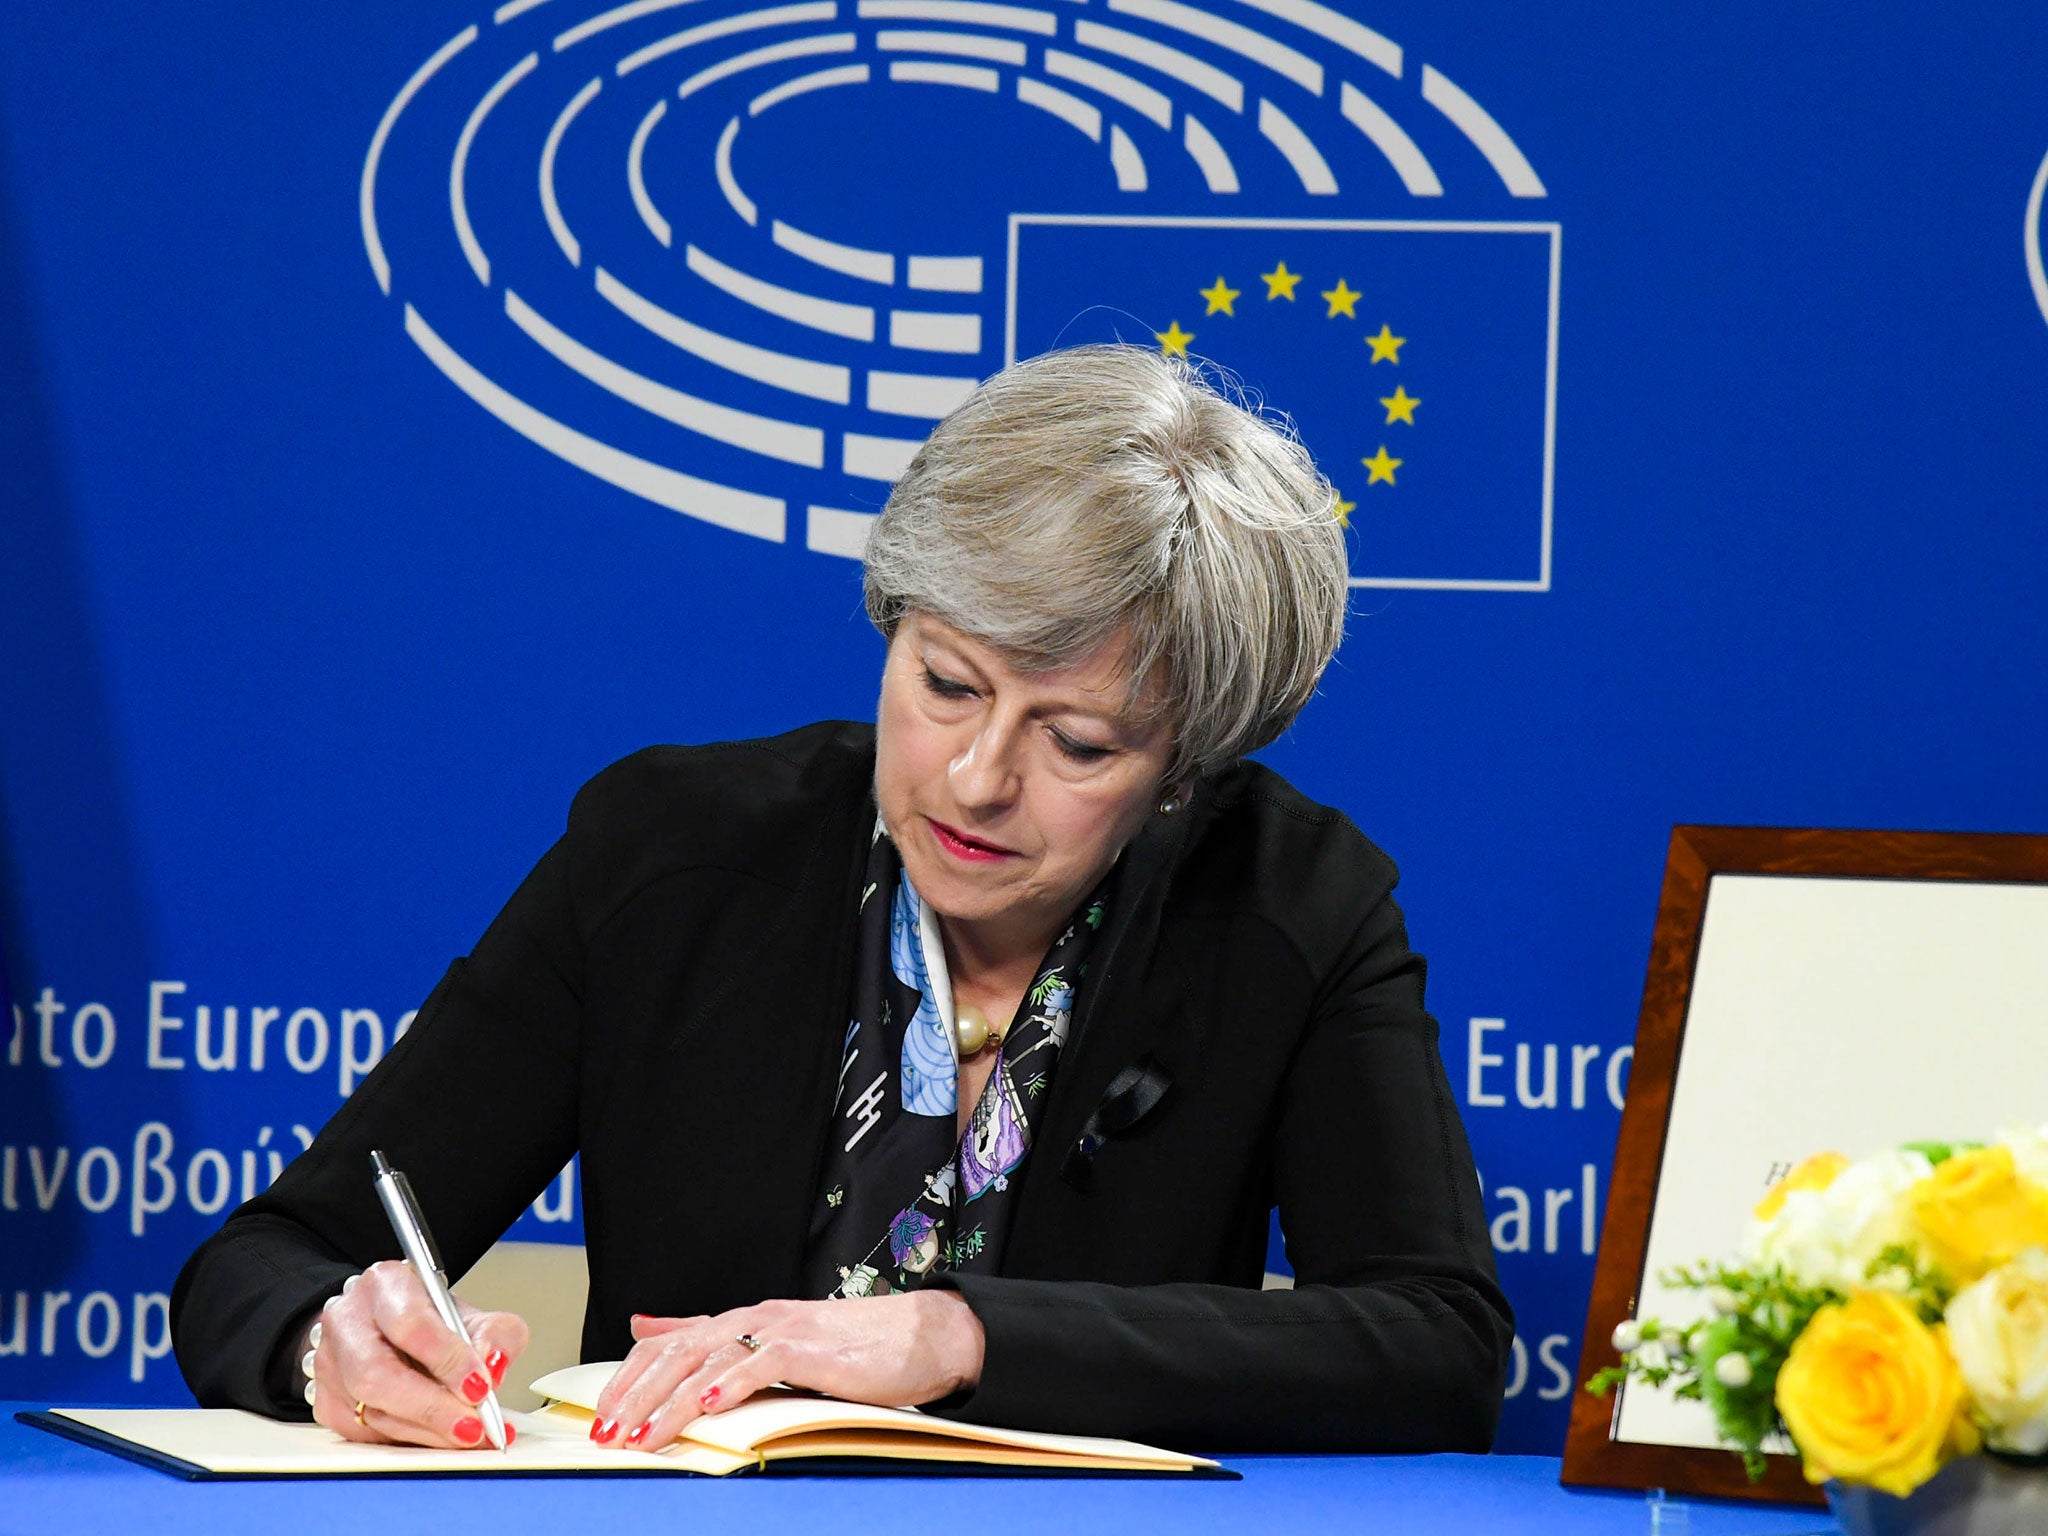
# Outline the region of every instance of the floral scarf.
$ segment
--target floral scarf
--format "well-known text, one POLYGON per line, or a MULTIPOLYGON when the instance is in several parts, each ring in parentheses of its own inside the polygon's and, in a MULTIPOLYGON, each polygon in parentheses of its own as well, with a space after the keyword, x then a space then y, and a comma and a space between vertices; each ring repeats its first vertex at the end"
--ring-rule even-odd
POLYGON ((1034 1140, 1035 1121, 1047 1099, 1071 1022, 1077 985, 1104 917, 1107 876, 1052 944, 1007 1034, 965 1134, 956 1138, 958 1077, 952 1030, 952 991, 936 920, 904 873, 898 853, 878 822, 863 883, 851 1010, 830 1137, 807 1244, 803 1294, 815 1297, 866 1296, 916 1288, 941 1269, 995 1273, 1008 1231, 1015 1181, 1034 1140))

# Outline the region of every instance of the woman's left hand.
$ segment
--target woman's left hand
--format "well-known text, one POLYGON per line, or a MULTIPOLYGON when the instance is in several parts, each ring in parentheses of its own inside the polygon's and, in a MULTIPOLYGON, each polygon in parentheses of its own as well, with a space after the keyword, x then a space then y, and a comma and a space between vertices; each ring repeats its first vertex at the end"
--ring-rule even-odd
POLYGON ((662 1447, 700 1414, 728 1410, 764 1387, 779 1383, 818 1391, 848 1400, 888 1406, 923 1404, 979 1382, 985 1345, 982 1327, 962 1297, 951 1291, 925 1290, 882 1297, 815 1301, 777 1300, 708 1317, 668 1318, 636 1315, 631 1322, 637 1344, 599 1397, 591 1437, 599 1443, 646 1450, 662 1447), (740 1342, 743 1334, 759 1342, 756 1350, 740 1342))

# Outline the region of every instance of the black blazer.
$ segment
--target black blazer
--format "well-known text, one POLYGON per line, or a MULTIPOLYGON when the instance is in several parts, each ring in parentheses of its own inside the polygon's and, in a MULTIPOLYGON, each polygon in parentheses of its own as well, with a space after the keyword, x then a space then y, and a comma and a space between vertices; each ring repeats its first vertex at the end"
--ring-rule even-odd
MULTIPOLYGON (((1485 1450, 1499 1411, 1513 1318, 1497 1285, 1477 1178, 1423 1002, 1424 961, 1407 947, 1391 862, 1338 813, 1309 801, 1264 767, 1242 762, 1203 782, 1180 815, 1153 817, 1132 847, 1023 1180, 999 1276, 942 1276, 977 1312, 988 1342, 980 1386, 941 1409, 978 1422, 1149 1439, 1188 1449, 1374 1451, 1485 1450), (1277 1203, 1297 1288, 1261 1292, 1269 1214, 1277 1203)), ((600 774, 577 795, 566 829, 467 957, 452 966, 397 1045, 269 1191, 238 1210, 183 1268, 170 1303, 177 1358, 200 1402, 304 1417, 284 1339, 349 1274, 397 1251, 367 1176, 367 1149, 380 1145, 413 1179, 455 1274, 463 1273, 580 1151, 590 1278, 584 1358, 623 1357, 630 1313, 697 1315, 795 1294, 837 1082, 861 875, 872 818, 873 727, 822 723, 770 740, 642 751, 600 774)))

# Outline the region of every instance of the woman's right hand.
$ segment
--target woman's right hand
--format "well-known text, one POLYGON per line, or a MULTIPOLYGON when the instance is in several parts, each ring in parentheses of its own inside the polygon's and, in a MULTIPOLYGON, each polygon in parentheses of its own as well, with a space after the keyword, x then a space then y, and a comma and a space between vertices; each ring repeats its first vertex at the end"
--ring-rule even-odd
POLYGON ((331 1298, 296 1347, 301 1362, 311 1349, 314 1419, 351 1441, 401 1443, 446 1448, 473 1448, 489 1444, 476 1406, 527 1346, 530 1330, 516 1314, 480 1311, 457 1301, 475 1345, 473 1349, 443 1323, 419 1277, 402 1261, 386 1259, 350 1280, 341 1294, 331 1298))

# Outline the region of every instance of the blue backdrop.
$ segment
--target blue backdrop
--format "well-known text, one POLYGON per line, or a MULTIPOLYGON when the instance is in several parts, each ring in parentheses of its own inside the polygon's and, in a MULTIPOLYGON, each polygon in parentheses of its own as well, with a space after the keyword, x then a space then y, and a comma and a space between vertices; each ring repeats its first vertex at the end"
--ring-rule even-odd
MULTIPOLYGON (((1489 0, 1043 0, 1043 4, 542 0, 156 7, 18 0, 0 14, 0 922, 14 1013, 0 1056, 0 1396, 180 1401, 162 1303, 182 1256, 317 1130, 553 836, 580 781, 644 742, 732 737, 871 710, 881 645, 862 619, 852 552, 930 422, 1009 356, 1109 334, 1217 359, 1299 423, 1346 499, 1357 585, 1351 632, 1321 694, 1270 761, 1394 852, 1520 1325, 1503 1447, 1558 1449, 1665 843, 1674 821, 2045 831, 2048 286, 2039 262, 2048 41, 2034 8, 1532 7, 1489 0)), ((524 1236, 577 1234, 573 1180, 521 1221, 524 1236)))

